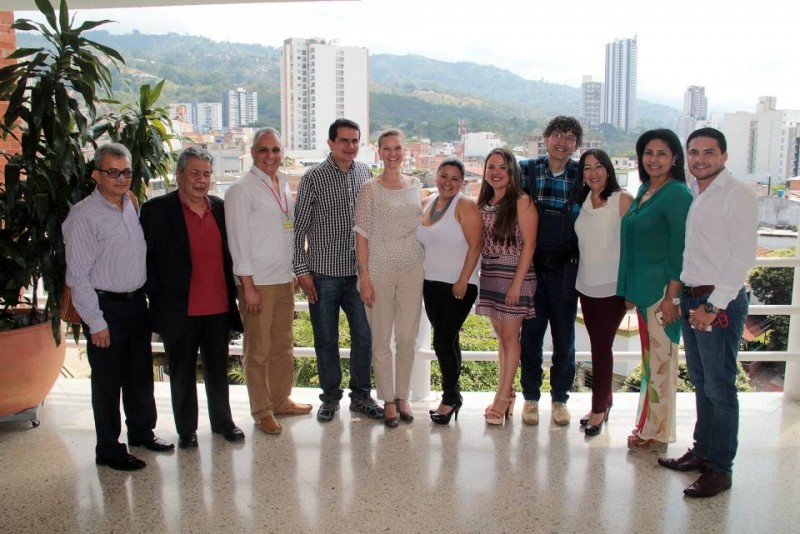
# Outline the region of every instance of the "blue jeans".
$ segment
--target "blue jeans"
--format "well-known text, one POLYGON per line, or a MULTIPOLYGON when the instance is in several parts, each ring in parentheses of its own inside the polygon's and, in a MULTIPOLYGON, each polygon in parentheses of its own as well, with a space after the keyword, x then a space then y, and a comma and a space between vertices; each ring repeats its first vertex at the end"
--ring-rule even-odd
POLYGON ((543 349, 544 337, 549 322, 553 344, 553 354, 550 378, 552 401, 566 403, 575 377, 575 323, 577 311, 578 294, 575 285, 577 274, 577 261, 572 261, 557 271, 547 272, 536 269, 537 287, 534 299, 536 317, 523 321, 521 333, 521 384, 525 400, 539 400, 543 376, 543 349))
POLYGON ((370 396, 371 386, 370 370, 372 357, 371 344, 371 332, 357 286, 357 276, 333 277, 315 274, 314 280, 318 298, 316 303, 309 304, 310 316, 313 333, 320 385, 323 391, 319 399, 338 402, 343 397, 341 364, 339 350, 339 312, 340 308, 345 312, 349 325, 351 341, 350 364, 350 397, 354 399, 362 399, 370 396))
MULTIPOLYGON (((727 326, 713 324, 711 332, 699 331, 691 328, 685 316, 692 310, 705 303, 709 295, 698 297, 684 295, 682 306, 683 319, 682 328, 689 376, 695 388, 697 419, 694 432, 694 445, 692 451, 695 456, 704 460, 713 471, 730 476, 737 447, 739 412, 736 384, 738 350, 744 324, 748 314, 748 301, 743 287, 737 296, 724 311, 728 321, 727 326)), ((721 318, 721 311, 715 323, 721 318)))

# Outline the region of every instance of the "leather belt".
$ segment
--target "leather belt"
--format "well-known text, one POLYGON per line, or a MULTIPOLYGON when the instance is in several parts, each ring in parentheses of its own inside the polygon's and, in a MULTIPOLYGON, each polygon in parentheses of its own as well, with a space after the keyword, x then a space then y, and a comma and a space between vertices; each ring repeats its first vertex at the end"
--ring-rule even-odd
POLYGON ((698 286, 683 286, 683 294, 697 298, 711 294, 714 291, 715 287, 714 285, 702 285, 698 286))
POLYGON ((135 298, 143 294, 145 289, 140 288, 132 292, 124 293, 120 293, 107 291, 96 289, 96 293, 101 297, 113 300, 130 300, 135 298))

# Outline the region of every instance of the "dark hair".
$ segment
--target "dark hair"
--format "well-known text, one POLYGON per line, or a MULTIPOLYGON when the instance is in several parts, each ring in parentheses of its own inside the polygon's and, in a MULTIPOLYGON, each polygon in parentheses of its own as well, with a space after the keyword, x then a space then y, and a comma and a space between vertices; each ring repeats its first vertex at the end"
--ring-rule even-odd
POLYGON ((557 116, 550 121, 544 131, 544 137, 548 137, 555 132, 560 132, 567 133, 572 132, 576 137, 576 148, 581 146, 583 132, 580 123, 576 118, 568 116, 557 116))
POLYGON ((521 171, 515 156, 508 150, 504 148, 497 148, 490 151, 485 159, 482 185, 479 193, 478 202, 479 207, 485 206, 494 196, 494 191, 486 178, 486 174, 489 160, 493 155, 498 154, 502 157, 507 167, 509 176, 509 183, 506 193, 499 203, 497 210, 497 217, 494 225, 493 234, 494 238, 507 244, 516 244, 517 212, 517 199, 524 194, 521 183, 521 171))
POLYGON ((252 139, 251 148, 255 147, 260 137, 264 135, 270 134, 275 136, 280 144, 282 145, 282 141, 280 133, 276 128, 270 127, 264 127, 257 130, 254 134, 252 139))
POLYGON ((438 175, 442 168, 448 166, 452 166, 458 168, 461 175, 461 179, 463 180, 465 175, 465 168, 463 162, 458 159, 453 157, 449 157, 442 161, 438 167, 436 173, 438 175))
POLYGON ((359 138, 360 136, 360 129, 359 125, 355 122, 351 120, 344 118, 339 118, 332 123, 329 128, 329 141, 335 141, 337 137, 339 128, 349 128, 354 129, 359 132, 359 138))
POLYGON ((132 160, 131 154, 127 147, 119 143, 106 143, 97 148, 94 155, 94 165, 96 169, 100 169, 102 166, 102 159, 107 156, 119 158, 124 157, 130 164, 132 160))
POLYGON ((727 149, 727 144, 726 139, 723 133, 715 128, 706 127, 693 131, 688 137, 686 143, 686 147, 688 151, 689 144, 692 140, 698 137, 708 137, 716 140, 722 154, 726 153, 727 149))
POLYGON ((401 140, 404 139, 404 134, 398 129, 394 128, 390 128, 383 131, 379 134, 377 142, 378 144, 378 148, 380 151, 382 140, 387 137, 392 136, 397 136, 401 138, 401 140))
MULTIPOLYGON (((622 190, 616 177, 615 171, 612 161, 606 152, 600 149, 587 149, 581 156, 578 163, 578 168, 582 178, 587 157, 591 156, 595 157, 600 164, 604 167, 607 173, 607 182, 600 194, 601 200, 607 200, 613 192, 622 190)), ((591 190, 584 181, 577 200, 582 204, 591 190)))
POLYGON ((660 140, 666 143, 676 160, 669 174, 674 180, 686 183, 685 170, 685 162, 684 153, 680 141, 675 133, 668 129, 656 129, 647 131, 640 136, 636 143, 636 150, 638 161, 638 170, 641 182, 649 182, 650 178, 645 169, 643 163, 643 155, 646 145, 653 140, 660 140))
POLYGON ((213 166, 213 156, 207 150, 197 147, 191 146, 184 149, 179 156, 177 163, 177 173, 182 173, 186 166, 187 162, 190 157, 199 159, 207 162, 213 166))

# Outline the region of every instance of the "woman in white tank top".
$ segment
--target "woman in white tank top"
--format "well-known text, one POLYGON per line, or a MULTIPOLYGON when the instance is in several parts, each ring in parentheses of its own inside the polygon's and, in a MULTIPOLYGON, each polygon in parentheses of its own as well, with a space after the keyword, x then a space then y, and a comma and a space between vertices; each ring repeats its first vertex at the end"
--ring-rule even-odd
POLYGON ((459 332, 470 311, 477 296, 478 274, 477 266, 482 246, 482 219, 475 202, 462 194, 464 171, 464 165, 457 159, 447 159, 438 167, 436 181, 438 194, 431 197, 425 205, 422 222, 417 228, 417 237, 425 249, 423 295, 425 310, 433 329, 433 346, 441 369, 443 392, 442 400, 437 410, 431 410, 430 415, 432 422, 447 425, 454 414, 457 418, 462 402, 459 386, 461 359, 459 332))
POLYGON ((580 198, 585 198, 575 226, 580 254, 576 287, 578 291, 585 324, 590 338, 593 382, 592 389, 592 410, 579 421, 585 428, 586 435, 598 435, 607 417, 612 404, 611 386, 613 362, 612 346, 619 325, 626 311, 625 300, 616 294, 618 269, 620 254, 620 224, 622 217, 631 205, 633 198, 619 187, 611 160, 603 150, 591 149, 583 153, 579 161, 579 168, 583 178, 583 187, 580 198))

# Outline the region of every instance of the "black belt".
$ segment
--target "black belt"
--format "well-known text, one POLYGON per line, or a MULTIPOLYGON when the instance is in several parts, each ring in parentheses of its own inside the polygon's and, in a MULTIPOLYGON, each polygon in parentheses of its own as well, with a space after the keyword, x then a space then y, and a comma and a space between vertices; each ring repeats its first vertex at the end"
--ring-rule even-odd
POLYGON ((702 285, 698 286, 683 286, 683 293, 688 296, 693 296, 691 297, 698 298, 710 294, 714 291, 715 287, 714 285, 702 285))
POLYGON ((130 300, 144 294, 144 288, 140 288, 132 292, 122 293, 112 292, 103 290, 95 289, 96 293, 101 297, 113 300, 130 300))

